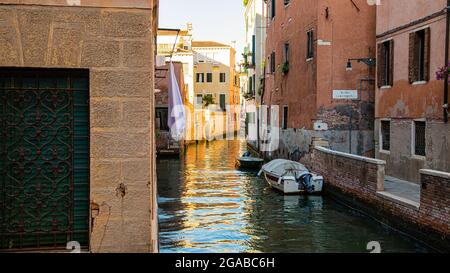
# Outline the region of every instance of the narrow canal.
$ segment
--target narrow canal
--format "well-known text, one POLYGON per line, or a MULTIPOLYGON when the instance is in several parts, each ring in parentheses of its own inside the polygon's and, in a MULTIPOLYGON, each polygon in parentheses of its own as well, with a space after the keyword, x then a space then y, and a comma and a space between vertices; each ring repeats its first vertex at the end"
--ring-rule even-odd
POLYGON ((378 241, 381 245, 381 252, 428 252, 427 248, 419 243, 353 210, 338 203, 326 196, 284 196, 270 189, 262 179, 256 177, 255 173, 243 172, 235 169, 235 158, 245 151, 245 141, 218 141, 189 146, 182 159, 159 158, 157 163, 158 177, 158 192, 160 231, 160 252, 193 252, 197 253, 210 252, 293 252, 297 253, 314 252, 369 252, 366 248, 369 241, 378 241))

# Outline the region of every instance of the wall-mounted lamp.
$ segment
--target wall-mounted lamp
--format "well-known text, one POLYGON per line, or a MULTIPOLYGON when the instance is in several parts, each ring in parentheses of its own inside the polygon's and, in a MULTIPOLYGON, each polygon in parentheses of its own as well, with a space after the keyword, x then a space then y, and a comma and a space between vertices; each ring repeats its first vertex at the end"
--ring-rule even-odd
POLYGON ((352 65, 351 61, 348 61, 347 64, 346 71, 352 71, 352 65))
POLYGON ((348 60, 346 68, 347 71, 352 71, 352 61, 362 62, 371 67, 375 66, 376 63, 376 59, 374 58, 357 58, 355 59, 348 59, 348 60))

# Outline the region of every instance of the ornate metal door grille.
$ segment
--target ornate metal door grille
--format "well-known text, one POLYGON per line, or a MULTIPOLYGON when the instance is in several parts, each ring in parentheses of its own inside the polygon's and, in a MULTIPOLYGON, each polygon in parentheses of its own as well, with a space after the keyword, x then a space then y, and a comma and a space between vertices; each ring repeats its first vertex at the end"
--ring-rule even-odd
POLYGON ((79 71, 13 70, 9 69, 5 71, 0 70, 0 122, 1 126, 0 163, 0 249, 51 248, 64 247, 68 241, 77 241, 86 246, 88 242, 89 184, 89 159, 88 142, 89 136, 88 113, 88 81, 84 72, 79 71))

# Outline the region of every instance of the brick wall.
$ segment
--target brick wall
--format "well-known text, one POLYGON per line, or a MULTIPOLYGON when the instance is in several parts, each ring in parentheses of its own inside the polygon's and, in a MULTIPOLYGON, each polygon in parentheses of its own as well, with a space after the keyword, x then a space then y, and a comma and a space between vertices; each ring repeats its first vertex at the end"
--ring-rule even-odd
POLYGON ((353 155, 330 150, 322 147, 316 147, 313 151, 310 161, 306 163, 310 169, 322 175, 326 178, 327 182, 361 198, 365 198, 376 193, 378 191, 384 190, 383 186, 385 162, 380 160, 353 155))
POLYGON ((420 211, 422 220, 428 224, 432 224, 438 227, 448 235, 450 234, 450 173, 446 173, 432 170, 425 170, 420 170, 421 180, 421 194, 420 211))
POLYGON ((90 199, 93 207, 98 208, 92 215, 90 237, 90 251, 95 252, 142 252, 157 251, 157 224, 155 184, 154 149, 154 112, 153 88, 154 78, 153 56, 154 26, 152 9, 119 9, 111 8, 11 5, 0 4, 0 66, 7 67, 72 68, 89 69, 90 87, 90 199))
POLYGON ((302 159, 302 163, 306 165, 312 171, 324 176, 326 192, 339 197, 353 207, 358 207, 377 219, 401 230, 441 250, 448 251, 450 247, 450 174, 431 170, 421 170, 421 181, 422 185, 420 205, 416 206, 392 199, 385 198, 381 193, 384 189, 385 161, 352 155, 334 151, 321 147, 315 147, 311 155, 302 159))

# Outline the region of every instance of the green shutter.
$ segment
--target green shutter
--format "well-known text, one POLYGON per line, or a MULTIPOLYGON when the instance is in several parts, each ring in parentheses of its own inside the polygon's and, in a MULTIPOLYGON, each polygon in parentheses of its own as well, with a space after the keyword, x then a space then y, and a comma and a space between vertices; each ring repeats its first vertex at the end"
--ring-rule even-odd
POLYGON ((64 247, 68 241, 77 241, 85 247, 88 243, 89 217, 89 138, 88 79, 84 73, 78 71, 34 70, 17 69, 0 71, 0 98, 1 146, 0 171, 1 175, 0 194, 0 248, 7 249, 49 247, 64 247))
POLYGON ((225 97, 226 99, 225 94, 220 94, 220 108, 223 110, 225 110, 226 104, 225 97))

